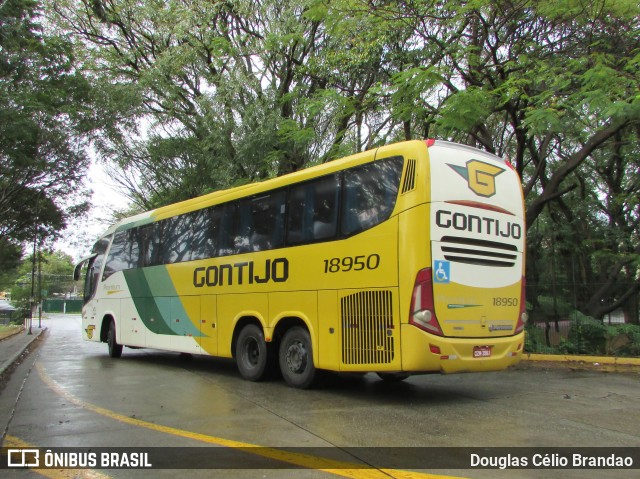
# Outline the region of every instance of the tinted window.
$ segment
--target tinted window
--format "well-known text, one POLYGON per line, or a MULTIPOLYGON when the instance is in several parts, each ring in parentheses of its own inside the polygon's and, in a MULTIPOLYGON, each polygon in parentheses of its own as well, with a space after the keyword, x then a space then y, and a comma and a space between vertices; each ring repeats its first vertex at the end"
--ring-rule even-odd
POLYGON ((331 175, 309 182, 293 186, 289 194, 289 210, 287 236, 288 244, 295 244, 326 240, 335 236, 337 232, 338 202, 340 182, 338 175, 331 175))
POLYGON ((111 237, 101 238, 94 246, 91 252, 97 255, 87 263, 87 272, 85 277, 84 292, 84 302, 86 303, 95 294, 100 277, 100 273, 104 260, 106 251, 108 247, 111 237))
POLYGON ((162 247, 161 240, 161 235, 162 223, 154 223, 139 228, 137 235, 139 244, 140 254, 140 266, 151 266, 161 264, 162 247))
POLYGON ((229 238, 233 223, 235 209, 233 204, 228 204, 208 208, 200 211, 194 216, 193 229, 192 254, 191 260, 203 259, 231 254, 232 249, 230 245, 231 242, 229 238))
POLYGON ((103 277, 105 279, 116 272, 128 269, 137 266, 137 261, 139 257, 138 250, 138 244, 132 241, 132 236, 133 230, 126 230, 115 233, 113 241, 108 255, 103 277))
POLYGON ((284 216, 286 193, 283 189, 267 195, 243 200, 238 203, 235 227, 234 248, 236 253, 265 250, 282 247, 284 243, 284 216))
POLYGON ((105 254, 111 240, 111 236, 107 236, 107 237, 102 238, 95 243, 92 249, 92 253, 105 254))
POLYGON ((163 221, 162 232, 162 264, 169 264, 187 261, 190 259, 192 232, 191 228, 195 214, 186 214, 167 219, 163 221))
POLYGON ((400 157, 379 161, 344 171, 344 177, 341 230, 343 234, 348 235, 356 233, 372 227, 387 219, 394 208, 404 160, 400 157))
POLYGON ((134 229, 129 230, 128 239, 127 238, 128 243, 125 249, 127 267, 124 269, 132 269, 141 266, 141 254, 145 249, 145 236, 141 235, 139 227, 134 229))

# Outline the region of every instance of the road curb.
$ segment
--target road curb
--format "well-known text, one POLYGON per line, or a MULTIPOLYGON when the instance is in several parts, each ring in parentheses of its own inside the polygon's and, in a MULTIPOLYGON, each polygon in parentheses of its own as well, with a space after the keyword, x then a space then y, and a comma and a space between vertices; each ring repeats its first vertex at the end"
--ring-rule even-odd
POLYGON ((587 356, 565 355, 540 354, 523 354, 523 360, 527 361, 554 362, 567 362, 599 364, 613 365, 640 366, 640 358, 620 357, 587 356))
MULTIPOLYGON (((32 334, 32 337, 14 354, 6 361, 0 366, 0 376, 4 374, 20 357, 25 351, 47 328, 46 327, 39 330, 32 334)), ((13 335, 8 337, 10 338, 16 336, 13 335)))

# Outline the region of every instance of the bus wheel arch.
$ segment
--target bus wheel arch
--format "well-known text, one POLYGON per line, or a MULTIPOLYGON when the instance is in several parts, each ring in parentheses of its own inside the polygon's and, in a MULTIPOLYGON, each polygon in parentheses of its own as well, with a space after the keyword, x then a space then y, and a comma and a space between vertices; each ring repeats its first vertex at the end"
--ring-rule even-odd
POLYGON ((274 347, 265 341, 264 332, 262 325, 258 319, 254 317, 243 317, 237 322, 232 339, 232 355, 235 359, 239 372, 244 379, 252 381, 260 381, 270 376, 275 366, 276 355, 274 347))
POLYGON ((108 347, 108 353, 111 358, 120 358, 122 354, 123 346, 117 342, 116 329, 115 320, 110 316, 106 316, 103 320, 101 328, 101 340, 104 329, 106 329, 106 340, 108 347))
POLYGON ((105 315, 102 321, 100 331, 100 341, 106 343, 108 340, 108 334, 111 322, 115 322, 113 316, 109 315, 105 315))

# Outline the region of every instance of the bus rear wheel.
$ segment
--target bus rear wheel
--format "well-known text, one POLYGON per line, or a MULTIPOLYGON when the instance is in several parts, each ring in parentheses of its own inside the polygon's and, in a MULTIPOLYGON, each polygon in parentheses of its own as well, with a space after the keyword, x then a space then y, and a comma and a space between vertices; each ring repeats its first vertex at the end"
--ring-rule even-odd
POLYGON ((264 339, 264 335, 261 328, 254 324, 247 324, 240 332, 236 344, 235 352, 237 365, 241 376, 246 380, 255 381, 259 381, 265 378, 268 374, 271 361, 268 347, 264 339))
POLYGON ((111 319, 107 336, 107 341, 109 356, 112 358, 121 358, 123 346, 117 343, 116 338, 116 329, 115 322, 111 319))
POLYGON ((316 371, 313 361, 313 356, 310 336, 307 330, 299 326, 295 326, 288 330, 285 334, 280 344, 279 359, 280 368, 285 382, 290 386, 297 388, 304 389, 310 387, 315 379, 316 371))

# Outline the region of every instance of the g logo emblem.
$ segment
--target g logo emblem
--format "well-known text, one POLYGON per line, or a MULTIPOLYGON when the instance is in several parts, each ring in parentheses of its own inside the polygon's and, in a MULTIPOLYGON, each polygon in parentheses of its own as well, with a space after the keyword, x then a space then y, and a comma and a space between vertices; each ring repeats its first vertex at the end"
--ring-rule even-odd
POLYGON ((468 183, 470 189, 479 196, 488 197, 495 195, 496 191, 495 182, 495 178, 505 170, 494 165, 473 159, 468 161, 464 167, 448 164, 451 168, 463 177, 468 183))
POLYGON ((86 331, 88 339, 92 339, 93 338, 93 334, 95 329, 95 325, 89 325, 85 331, 86 331))

